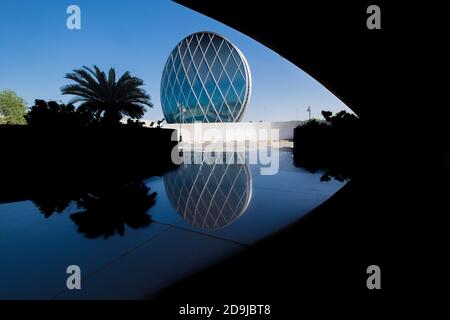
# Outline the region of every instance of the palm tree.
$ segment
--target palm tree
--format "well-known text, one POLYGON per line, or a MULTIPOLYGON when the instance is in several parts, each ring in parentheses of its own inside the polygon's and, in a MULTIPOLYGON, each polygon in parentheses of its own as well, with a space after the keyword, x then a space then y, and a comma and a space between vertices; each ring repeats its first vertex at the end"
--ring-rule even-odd
POLYGON ((127 116, 133 119, 138 119, 142 117, 146 109, 146 106, 153 107, 149 95, 140 87, 144 84, 142 79, 131 76, 130 72, 125 72, 116 82, 116 75, 114 67, 109 69, 108 76, 96 66, 94 65, 93 69, 85 66, 81 69, 77 69, 72 72, 65 75, 66 79, 72 80, 76 83, 66 85, 61 88, 62 94, 72 95, 76 96, 69 102, 73 104, 81 103, 78 107, 79 112, 89 112, 98 123, 102 123, 108 125, 118 125, 123 116, 127 116))

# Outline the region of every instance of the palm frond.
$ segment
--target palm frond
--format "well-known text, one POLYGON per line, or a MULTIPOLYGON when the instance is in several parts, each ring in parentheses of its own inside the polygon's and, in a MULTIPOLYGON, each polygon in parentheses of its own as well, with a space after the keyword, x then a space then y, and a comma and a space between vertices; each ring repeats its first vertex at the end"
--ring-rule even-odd
POLYGON ((144 83, 142 79, 132 76, 128 70, 116 81, 116 74, 114 68, 110 68, 108 72, 108 76, 95 65, 91 68, 84 66, 80 69, 76 69, 71 73, 66 73, 65 78, 75 82, 61 87, 62 94, 74 96, 70 103, 76 104, 80 104, 78 107, 87 112, 91 112, 96 117, 102 114, 107 115, 112 119, 117 119, 118 117, 111 117, 113 114, 138 119, 142 117, 147 107, 153 107, 150 97, 142 87, 144 83))

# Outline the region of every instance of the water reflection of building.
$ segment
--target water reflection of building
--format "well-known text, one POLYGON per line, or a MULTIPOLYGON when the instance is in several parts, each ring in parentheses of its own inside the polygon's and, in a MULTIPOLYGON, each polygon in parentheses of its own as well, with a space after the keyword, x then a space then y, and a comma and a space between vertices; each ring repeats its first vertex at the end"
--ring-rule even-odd
MULTIPOLYGON (((252 177, 247 163, 238 163, 236 162, 228 164, 224 163, 204 164, 184 164, 174 171, 167 173, 164 177, 165 188, 171 203, 177 212, 185 220, 195 227, 206 228, 210 229, 223 227, 229 225, 241 216, 247 208, 252 195, 252 177)), ((235 155, 242 157, 239 153, 235 155)))

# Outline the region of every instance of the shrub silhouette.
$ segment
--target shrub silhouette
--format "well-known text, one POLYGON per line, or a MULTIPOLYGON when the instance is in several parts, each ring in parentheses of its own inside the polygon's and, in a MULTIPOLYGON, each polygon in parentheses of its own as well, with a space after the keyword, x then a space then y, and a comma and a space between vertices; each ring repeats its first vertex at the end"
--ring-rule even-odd
POLYGON ((76 110, 72 104, 64 105, 66 104, 59 104, 54 101, 35 100, 35 104, 31 108, 25 117, 27 124, 33 127, 43 127, 41 128, 52 127, 77 128, 85 126, 91 126, 94 124, 94 120, 90 114, 82 111, 76 110))
POLYGON ((295 165, 303 167, 311 172, 316 172, 323 169, 325 172, 321 179, 323 181, 329 181, 332 177, 340 181, 349 179, 353 174, 360 158, 359 149, 362 145, 362 127, 358 117, 345 111, 341 111, 333 115, 332 111, 321 111, 325 121, 320 121, 313 119, 295 128, 294 133, 294 161, 295 165))

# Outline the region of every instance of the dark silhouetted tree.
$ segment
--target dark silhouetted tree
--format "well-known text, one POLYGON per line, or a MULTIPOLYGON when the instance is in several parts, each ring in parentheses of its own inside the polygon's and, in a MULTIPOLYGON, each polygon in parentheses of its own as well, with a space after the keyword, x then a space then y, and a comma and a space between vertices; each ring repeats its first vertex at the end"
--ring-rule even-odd
POLYGON ((321 111, 322 115, 329 124, 333 127, 337 129, 346 130, 352 130, 355 125, 355 124, 359 124, 358 117, 354 115, 343 110, 338 112, 334 115, 331 111, 321 111))
POLYGON ((349 179, 354 173, 356 168, 359 164, 360 155, 359 151, 364 142, 361 140, 363 136, 360 119, 355 115, 344 111, 340 111, 333 115, 332 111, 322 111, 322 115, 326 121, 320 121, 313 119, 304 123, 296 128, 294 134, 294 164, 305 168, 309 171, 314 172, 321 170, 325 172, 321 178, 321 181, 330 181, 332 177, 337 180, 342 181, 349 179))
POLYGON ((143 116, 147 106, 152 107, 150 97, 143 88, 143 80, 133 76, 127 70, 116 82, 116 74, 114 68, 109 69, 108 76, 95 65, 92 69, 85 66, 81 69, 76 69, 71 73, 67 73, 65 78, 72 80, 76 83, 66 85, 61 88, 62 94, 75 96, 71 101, 72 104, 80 103, 79 108, 80 112, 89 112, 97 122, 110 126, 119 125, 122 118, 126 116, 132 119, 139 119, 143 116))
POLYGON ((89 126, 93 124, 93 118, 89 113, 85 112, 77 111, 72 104, 64 105, 66 104, 59 104, 54 101, 35 100, 35 104, 31 107, 29 111, 25 116, 28 125, 35 127, 55 127, 74 128, 84 126, 89 126))

